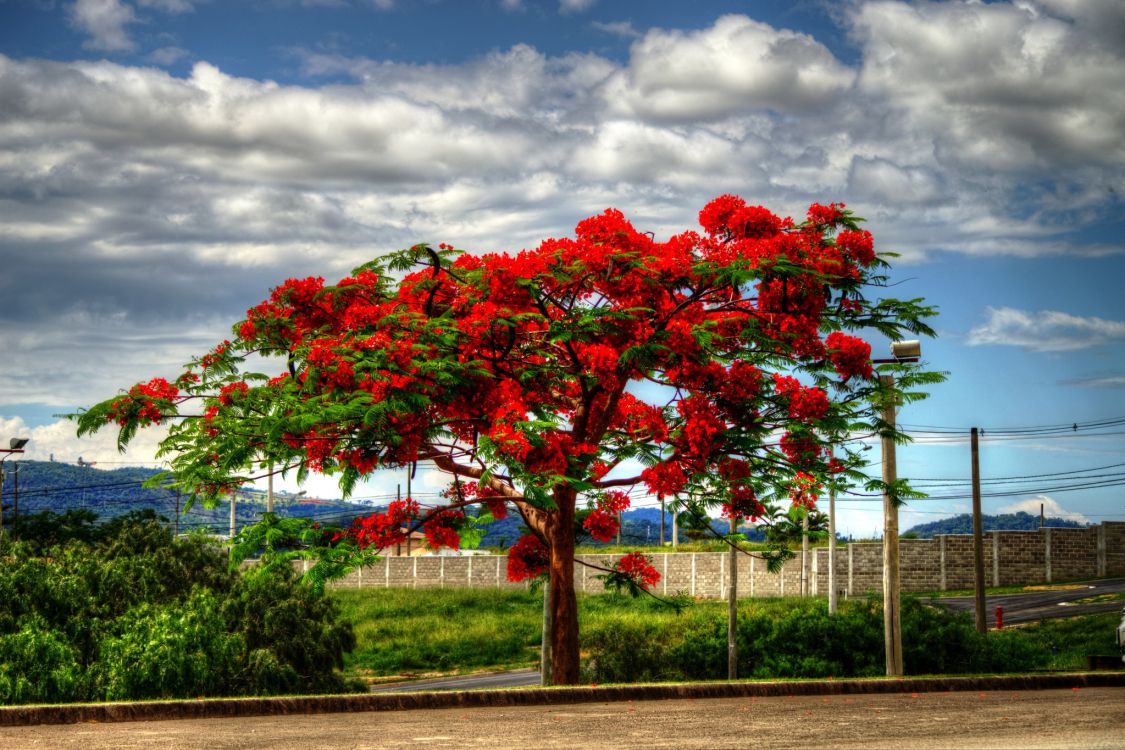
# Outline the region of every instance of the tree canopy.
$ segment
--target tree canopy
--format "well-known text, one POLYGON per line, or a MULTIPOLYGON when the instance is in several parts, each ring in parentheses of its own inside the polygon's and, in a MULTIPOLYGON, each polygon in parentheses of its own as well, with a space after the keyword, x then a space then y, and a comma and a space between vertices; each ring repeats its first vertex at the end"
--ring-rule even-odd
MULTIPOLYGON (((934 311, 919 300, 869 299, 870 290, 886 284, 887 261, 874 250, 872 236, 842 204, 813 205, 800 223, 725 194, 700 211, 701 232, 686 231, 659 242, 612 208, 579 223, 572 238, 551 239, 520 253, 469 254, 445 244, 424 244, 369 262, 332 286, 320 278, 288 279, 234 327, 234 335, 195 361, 175 380, 152 379, 79 415, 80 434, 116 423, 123 447, 141 426, 172 421, 160 452, 169 457, 178 486, 211 503, 273 466, 276 470, 336 474, 345 493, 372 472, 427 462, 452 476, 448 505, 424 510, 410 497, 331 535, 304 534, 331 564, 345 566, 403 540, 407 527, 421 526, 431 547, 455 547, 478 536, 478 525, 515 507, 529 530, 508 556, 512 579, 549 574, 554 614, 554 671, 560 683, 577 680, 577 620, 573 576, 576 523, 601 540, 616 534, 618 516, 636 489, 747 520, 769 518, 780 506, 809 509, 828 485, 868 480, 857 470, 864 461, 848 436, 894 431, 878 417, 880 404, 894 396, 874 374, 870 345, 853 332, 874 331, 891 338, 931 332, 925 321, 934 311), (254 371, 253 365, 271 357, 283 362, 277 373, 254 371), (472 505, 484 506, 483 516, 464 512, 472 505)), ((631 555, 606 574, 644 588, 659 577, 641 555, 631 555)), ((903 398, 917 397, 913 387, 940 378, 909 365, 894 364, 903 398)))

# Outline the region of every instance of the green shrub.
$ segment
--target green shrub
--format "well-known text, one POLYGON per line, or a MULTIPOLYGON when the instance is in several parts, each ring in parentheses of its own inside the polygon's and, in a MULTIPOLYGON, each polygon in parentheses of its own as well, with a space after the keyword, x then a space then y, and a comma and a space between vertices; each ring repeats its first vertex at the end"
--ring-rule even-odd
POLYGON ((583 641, 590 654, 585 671, 592 682, 629 682, 652 681, 667 677, 668 660, 660 626, 657 622, 633 614, 623 613, 615 617, 603 619, 583 635, 583 641))
POLYGON ((176 539, 158 523, 148 519, 138 523, 120 522, 98 531, 94 543, 74 538, 62 545, 43 549, 31 544, 0 539, 0 657, 0 703, 52 702, 342 691, 360 689, 339 675, 345 652, 355 644, 350 624, 341 621, 334 601, 299 583, 288 566, 254 569, 244 575, 229 571, 225 552, 206 538, 176 539))
POLYGON ((12 704, 75 701, 86 698, 85 679, 76 651, 61 634, 51 629, 40 618, 28 618, 17 631, 0 636, 0 704, 12 704))

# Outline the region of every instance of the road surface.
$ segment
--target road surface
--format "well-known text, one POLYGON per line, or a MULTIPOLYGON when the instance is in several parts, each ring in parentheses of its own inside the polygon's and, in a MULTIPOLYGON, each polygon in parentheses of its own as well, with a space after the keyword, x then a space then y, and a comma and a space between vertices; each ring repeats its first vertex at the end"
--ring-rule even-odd
POLYGON ((371 712, 342 714, 0 728, 0 750, 51 748, 83 750, 126 750, 138 748, 312 750, 407 748, 534 748, 631 749, 787 748, 930 750, 938 748, 1125 749, 1125 688, 1084 688, 1067 690, 923 693, 649 701, 542 706, 371 712))
MULTIPOLYGON (((1125 579, 1105 579, 1085 583, 1083 588, 1065 589, 986 596, 986 621, 989 627, 995 627, 996 606, 1003 606, 1003 621, 1005 625, 1033 622, 1048 618, 1063 617, 1110 612, 1121 612, 1125 604, 1125 600, 1108 601, 1084 604, 1077 603, 1078 600, 1100 595, 1125 592, 1125 579)), ((975 605, 974 596, 936 598, 930 601, 958 611, 973 613, 975 605)))

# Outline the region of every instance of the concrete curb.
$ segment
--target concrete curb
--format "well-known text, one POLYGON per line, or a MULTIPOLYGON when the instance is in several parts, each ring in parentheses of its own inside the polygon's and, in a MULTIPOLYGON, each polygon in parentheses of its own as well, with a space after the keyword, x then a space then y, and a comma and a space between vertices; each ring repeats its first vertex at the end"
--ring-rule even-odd
POLYGON ((938 692, 1059 689, 1091 687, 1125 687, 1125 672, 1093 672, 1064 674, 938 678, 864 679, 803 681, 625 685, 439 692, 395 693, 300 697, 211 699, 123 703, 21 706, 0 708, 0 726, 224 718, 402 710, 520 706, 644 700, 938 692))

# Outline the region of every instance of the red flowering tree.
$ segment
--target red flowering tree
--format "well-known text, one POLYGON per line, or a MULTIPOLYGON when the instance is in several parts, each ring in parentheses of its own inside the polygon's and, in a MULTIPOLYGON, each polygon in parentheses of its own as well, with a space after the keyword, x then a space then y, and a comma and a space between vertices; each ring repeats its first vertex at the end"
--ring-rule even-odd
MULTIPOLYGON (((421 245, 364 265, 333 286, 317 278, 289 279, 234 327, 235 336, 191 364, 173 384, 157 378, 79 415, 80 434, 119 424, 122 445, 143 425, 172 421, 161 452, 170 457, 177 484, 210 503, 262 474, 263 467, 338 475, 344 493, 372 472, 427 462, 454 478, 447 506, 425 511, 408 498, 343 530, 304 533, 323 563, 339 572, 404 539, 407 527, 421 527, 431 547, 456 546, 479 535, 479 524, 515 508, 531 531, 510 550, 508 575, 515 581, 549 572, 554 615, 553 676, 562 685, 578 680, 578 623, 574 584, 576 513, 589 508, 582 526, 598 540, 613 537, 631 487, 713 508, 731 517, 758 519, 776 500, 810 508, 827 483, 840 481, 861 459, 843 446, 830 461, 828 444, 857 429, 890 429, 877 416, 882 387, 873 372, 869 345, 847 331, 876 330, 889 337, 930 332, 924 321, 933 312, 916 301, 867 298, 883 282, 886 263, 873 249, 872 237, 842 205, 814 205, 799 223, 727 195, 708 203, 699 216, 702 227, 658 242, 611 209, 578 224, 574 238, 552 239, 517 254, 468 255, 445 245, 421 245), (248 355, 281 358, 280 375, 250 371, 248 355), (463 512, 471 505, 484 506, 484 517, 463 512)), ((642 555, 629 554, 613 567, 608 578, 650 587, 659 577, 642 555)), ((894 365, 907 388, 932 376, 894 365)))

